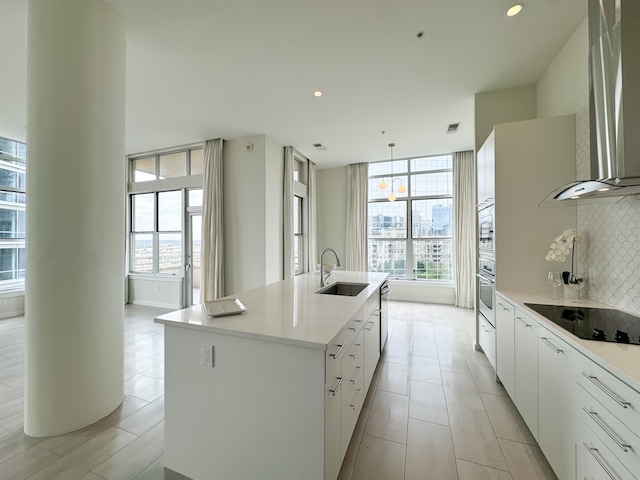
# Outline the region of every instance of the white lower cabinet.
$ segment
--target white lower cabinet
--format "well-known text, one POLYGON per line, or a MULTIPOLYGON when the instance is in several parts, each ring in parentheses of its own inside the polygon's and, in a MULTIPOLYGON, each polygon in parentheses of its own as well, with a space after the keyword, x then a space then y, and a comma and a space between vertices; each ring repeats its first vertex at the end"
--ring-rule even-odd
POLYGON ((515 397, 511 397, 533 436, 537 441, 538 437, 538 362, 537 343, 538 323, 520 310, 515 309, 514 318, 514 367, 515 397))
POLYGON ((341 463, 341 425, 340 418, 342 385, 344 380, 339 367, 334 370, 325 386, 325 398, 324 402, 325 410, 325 480, 335 480, 339 474, 341 463))
POLYGON ((574 438, 575 412, 573 396, 574 385, 572 381, 574 349, 558 337, 541 326, 538 331, 538 368, 539 422, 538 443, 549 463, 560 480, 573 480, 575 476, 575 442, 574 438))
POLYGON ((380 331, 381 327, 380 320, 380 309, 376 308, 365 323, 363 327, 364 339, 364 390, 367 391, 371 383, 377 365, 380 357, 380 331))
POLYGON ((583 423, 586 427, 577 438, 576 443, 579 450, 581 444, 600 465, 590 467, 595 471, 604 471, 603 478, 628 479, 634 478, 631 473, 640 477, 640 394, 609 372, 587 358, 583 357, 576 363, 575 372, 577 407, 583 423))
POLYGON ((366 304, 358 318, 349 324, 331 343, 332 351, 327 353, 325 395, 325 480, 336 480, 352 436, 375 369, 379 359, 380 332, 379 299, 375 298, 366 304), (366 321, 359 320, 366 317, 366 321))
POLYGON ((599 436, 590 429, 585 423, 578 426, 578 440, 576 444, 576 480, 638 480, 629 471, 612 453, 604 444, 599 436))
POLYGON ((507 297, 497 294, 497 373, 559 480, 640 480, 640 391, 637 386, 632 387, 598 362, 567 343, 562 335, 555 331, 507 297), (510 365, 511 349, 509 342, 513 334, 513 361, 510 365), (513 370, 514 388, 508 388, 510 375, 513 370), (512 311, 514 321, 510 325, 508 316, 512 311))
POLYGON ((341 453, 340 457, 341 463, 344 458, 362 406, 362 401, 364 400, 363 363, 364 352, 363 331, 361 330, 358 334, 342 359, 341 365, 341 369, 343 377, 343 389, 341 399, 340 418, 341 429, 340 442, 340 447, 341 453))
POLYGON ((480 314, 479 331, 479 342, 481 347, 492 366, 496 369, 496 332, 494 327, 480 314))
POLYGON ((515 398, 515 369, 514 346, 514 307, 499 295, 496 295, 496 373, 510 397, 515 398))

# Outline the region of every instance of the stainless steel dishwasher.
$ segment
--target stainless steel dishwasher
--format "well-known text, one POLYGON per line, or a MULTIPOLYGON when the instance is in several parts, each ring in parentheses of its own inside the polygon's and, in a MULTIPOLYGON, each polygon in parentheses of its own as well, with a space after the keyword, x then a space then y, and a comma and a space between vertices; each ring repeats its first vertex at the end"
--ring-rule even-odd
POLYGON ((389 284, 387 280, 380 286, 380 352, 382 352, 385 348, 388 336, 388 302, 389 284))

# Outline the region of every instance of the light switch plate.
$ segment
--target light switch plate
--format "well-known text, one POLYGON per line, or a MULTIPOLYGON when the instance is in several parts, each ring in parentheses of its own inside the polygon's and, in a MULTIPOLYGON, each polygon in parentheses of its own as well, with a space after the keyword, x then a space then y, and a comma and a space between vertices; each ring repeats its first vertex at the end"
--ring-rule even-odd
POLYGON ((214 347, 211 345, 204 345, 204 343, 201 347, 201 365, 207 367, 214 367, 214 347))

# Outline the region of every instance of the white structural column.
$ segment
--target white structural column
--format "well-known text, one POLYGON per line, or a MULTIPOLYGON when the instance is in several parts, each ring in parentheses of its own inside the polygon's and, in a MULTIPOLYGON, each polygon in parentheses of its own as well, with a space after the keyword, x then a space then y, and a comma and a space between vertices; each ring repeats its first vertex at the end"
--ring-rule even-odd
POLYGON ((29 435, 38 437, 68 432, 92 423, 113 411, 123 401, 123 337, 125 198, 124 124, 125 116, 125 36, 123 22, 117 13, 102 0, 29 0, 28 51, 28 110, 26 308, 27 328, 26 343, 24 431, 29 435))

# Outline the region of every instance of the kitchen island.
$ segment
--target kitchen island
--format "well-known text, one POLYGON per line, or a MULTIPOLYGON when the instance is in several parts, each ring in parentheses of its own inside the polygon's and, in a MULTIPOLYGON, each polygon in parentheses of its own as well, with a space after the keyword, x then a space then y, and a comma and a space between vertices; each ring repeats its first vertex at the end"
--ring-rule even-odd
POLYGON ((197 306, 159 316, 154 320, 165 325, 165 466, 194 479, 336 479, 380 354, 380 288, 388 274, 338 271, 330 276, 329 283, 344 282, 368 284, 357 296, 320 295, 320 272, 307 274, 234 295, 248 308, 242 315, 210 318, 197 306))

